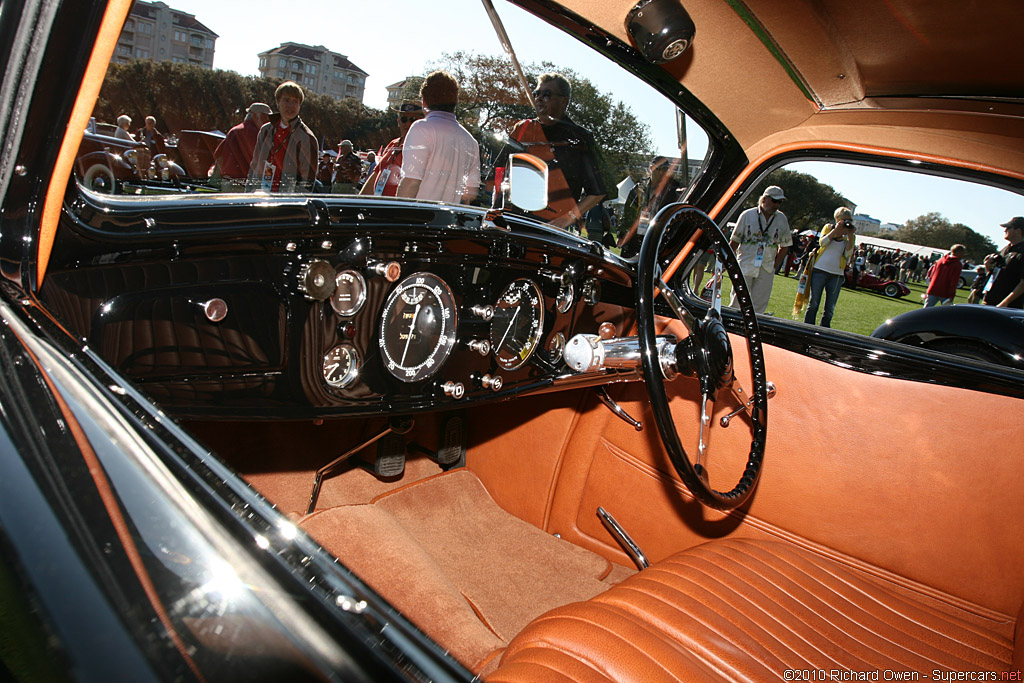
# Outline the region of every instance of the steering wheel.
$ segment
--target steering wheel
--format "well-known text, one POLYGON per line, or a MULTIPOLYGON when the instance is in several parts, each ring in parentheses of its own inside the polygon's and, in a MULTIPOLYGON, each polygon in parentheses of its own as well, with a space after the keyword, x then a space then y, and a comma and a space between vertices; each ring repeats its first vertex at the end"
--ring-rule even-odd
POLYGON ((680 204, 663 207, 651 222, 640 249, 637 267, 637 322, 643 373, 659 435, 672 463, 685 485, 702 504, 718 510, 731 510, 745 503, 755 488, 761 469, 767 431, 768 386, 765 377, 764 358, 753 304, 735 257, 725 237, 711 218, 698 209, 680 204), (742 475, 733 490, 717 491, 709 484, 707 471, 700 463, 706 453, 714 402, 723 391, 733 394, 741 408, 748 412, 752 427, 750 452, 742 475), (711 239, 718 261, 712 285, 712 304, 701 319, 681 300, 663 279, 659 254, 663 236, 672 227, 674 236, 673 240, 691 247, 678 271, 688 275, 688 267, 702 256, 695 246, 702 233, 711 239), (698 377, 702 399, 697 463, 692 463, 682 445, 671 414, 664 382, 676 372, 698 377), (748 398, 734 376, 732 347, 721 316, 720 292, 722 263, 729 276, 740 308, 743 333, 746 338, 753 385, 751 394, 748 398), (670 309, 689 331, 689 335, 667 352, 663 344, 660 352, 655 333, 654 300, 659 295, 664 298, 670 309))

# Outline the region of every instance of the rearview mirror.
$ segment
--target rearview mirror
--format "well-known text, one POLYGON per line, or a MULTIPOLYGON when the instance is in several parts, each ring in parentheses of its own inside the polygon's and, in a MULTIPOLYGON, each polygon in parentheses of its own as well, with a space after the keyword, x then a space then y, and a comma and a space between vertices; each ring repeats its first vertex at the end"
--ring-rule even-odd
POLYGON ((508 201, 523 210, 532 211, 537 211, 545 208, 548 203, 547 191, 548 187, 548 168, 546 163, 534 155, 523 153, 509 155, 508 201))

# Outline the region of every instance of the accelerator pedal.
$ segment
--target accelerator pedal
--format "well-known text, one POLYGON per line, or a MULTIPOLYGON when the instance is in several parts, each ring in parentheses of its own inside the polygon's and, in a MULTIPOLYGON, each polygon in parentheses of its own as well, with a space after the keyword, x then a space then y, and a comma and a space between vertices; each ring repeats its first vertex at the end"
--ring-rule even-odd
POLYGON ((444 471, 465 466, 466 458, 465 433, 464 423, 462 417, 458 415, 453 415, 446 420, 442 426, 441 445, 437 453, 436 460, 444 471))

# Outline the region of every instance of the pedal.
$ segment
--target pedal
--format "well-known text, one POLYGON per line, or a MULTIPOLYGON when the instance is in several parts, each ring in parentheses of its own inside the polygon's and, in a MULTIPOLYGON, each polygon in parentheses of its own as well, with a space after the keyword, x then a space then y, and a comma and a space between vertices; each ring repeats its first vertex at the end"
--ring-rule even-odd
POLYGON ((603 507, 598 507, 597 513, 604 525, 619 545, 633 561, 640 571, 649 566, 649 562, 646 556, 640 548, 632 538, 615 519, 612 515, 603 509, 603 507))
POLYGON ((443 470, 447 470, 465 466, 466 449, 465 444, 465 431, 462 417, 454 414, 443 423, 441 445, 437 453, 436 460, 443 470))
POLYGON ((376 458, 373 467, 373 473, 380 478, 393 478, 401 476, 404 472, 406 459, 406 443, 403 434, 390 433, 378 441, 376 458))

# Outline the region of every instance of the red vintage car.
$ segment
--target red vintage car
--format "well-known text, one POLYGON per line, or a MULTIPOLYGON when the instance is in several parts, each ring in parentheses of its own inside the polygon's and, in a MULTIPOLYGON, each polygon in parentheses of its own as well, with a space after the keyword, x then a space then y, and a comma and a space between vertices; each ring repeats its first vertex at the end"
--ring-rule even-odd
MULTIPOLYGON (((881 278, 866 271, 860 272, 856 284, 856 288, 864 289, 881 293, 890 298, 900 298, 909 294, 911 291, 909 287, 903 283, 893 280, 881 278)), ((855 271, 852 269, 845 270, 846 286, 853 288, 854 282, 853 280, 855 271)))

